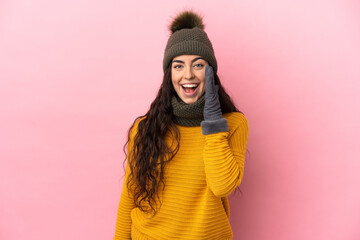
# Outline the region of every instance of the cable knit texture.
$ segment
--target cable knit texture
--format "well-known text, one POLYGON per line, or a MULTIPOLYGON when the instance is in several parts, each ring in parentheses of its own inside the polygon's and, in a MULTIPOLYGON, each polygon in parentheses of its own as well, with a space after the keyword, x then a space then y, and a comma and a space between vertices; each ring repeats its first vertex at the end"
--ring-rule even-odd
MULTIPOLYGON (((227 196, 240 184, 243 176, 245 154, 248 136, 248 122, 244 115, 238 112, 222 114, 228 120, 229 131, 216 133, 204 136, 201 131, 201 126, 188 127, 178 125, 181 135, 179 152, 165 167, 165 189, 159 193, 162 204, 154 218, 134 207, 131 191, 127 190, 126 183, 130 168, 127 164, 119 205, 114 240, 126 239, 141 240, 201 240, 205 239, 214 240, 230 240, 234 236, 229 222, 230 212, 227 196)), ((132 146, 132 141, 137 129, 136 123, 130 136, 129 150, 132 146)), ((171 139, 167 136, 166 141, 171 145, 171 139)))

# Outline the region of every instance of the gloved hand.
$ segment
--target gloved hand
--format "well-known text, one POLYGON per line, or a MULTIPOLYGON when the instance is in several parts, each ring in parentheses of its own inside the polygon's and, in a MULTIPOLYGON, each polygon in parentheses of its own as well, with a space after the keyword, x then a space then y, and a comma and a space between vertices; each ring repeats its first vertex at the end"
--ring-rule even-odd
POLYGON ((225 132, 228 131, 228 127, 227 120, 222 117, 221 107, 220 104, 218 92, 219 90, 219 86, 215 84, 213 69, 210 65, 207 65, 205 69, 205 83, 206 87, 205 92, 204 118, 204 121, 201 122, 202 132, 205 135, 221 132, 225 132))

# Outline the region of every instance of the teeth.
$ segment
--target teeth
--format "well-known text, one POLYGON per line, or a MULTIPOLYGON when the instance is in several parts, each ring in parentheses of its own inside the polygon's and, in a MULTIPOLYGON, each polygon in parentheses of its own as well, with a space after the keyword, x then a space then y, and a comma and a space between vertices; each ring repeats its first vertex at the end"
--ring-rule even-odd
POLYGON ((197 84, 185 84, 181 86, 188 88, 196 87, 199 85, 197 84))

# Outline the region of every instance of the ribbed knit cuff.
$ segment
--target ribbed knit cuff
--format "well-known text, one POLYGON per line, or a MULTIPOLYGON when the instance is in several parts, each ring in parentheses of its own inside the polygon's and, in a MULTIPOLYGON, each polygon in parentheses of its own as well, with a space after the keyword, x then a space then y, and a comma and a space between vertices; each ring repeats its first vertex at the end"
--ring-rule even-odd
POLYGON ((205 120, 201 122, 202 133, 203 135, 207 135, 216 133, 221 132, 226 132, 229 130, 227 120, 224 118, 219 118, 221 119, 213 120, 205 120))

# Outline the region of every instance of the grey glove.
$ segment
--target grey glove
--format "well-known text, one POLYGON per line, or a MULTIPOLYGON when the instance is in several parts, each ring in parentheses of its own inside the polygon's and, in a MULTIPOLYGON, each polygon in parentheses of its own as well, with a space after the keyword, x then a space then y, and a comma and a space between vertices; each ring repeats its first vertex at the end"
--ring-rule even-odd
POLYGON ((201 123, 202 130, 202 134, 206 135, 220 132, 224 132, 228 131, 228 124, 226 119, 222 117, 221 107, 220 105, 218 93, 219 89, 219 86, 215 84, 213 69, 211 66, 207 65, 205 71, 205 83, 206 87, 205 92, 204 120, 201 123))

